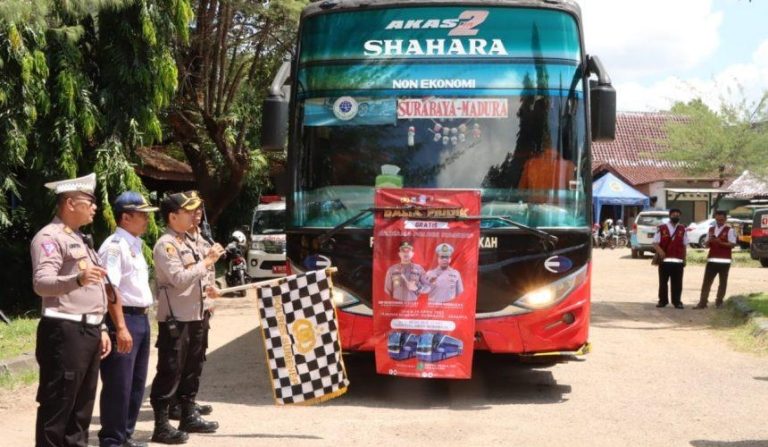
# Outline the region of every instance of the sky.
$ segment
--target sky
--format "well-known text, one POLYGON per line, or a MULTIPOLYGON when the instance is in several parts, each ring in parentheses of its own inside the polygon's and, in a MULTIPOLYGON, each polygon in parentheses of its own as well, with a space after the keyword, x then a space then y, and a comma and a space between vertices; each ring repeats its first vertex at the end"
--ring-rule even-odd
POLYGON ((618 110, 623 111, 657 111, 668 110, 674 102, 700 98, 711 107, 718 108, 722 100, 732 104, 745 98, 749 102, 756 102, 768 88, 768 0, 603 0, 577 0, 582 7, 586 53, 599 56, 610 75, 617 92, 618 110))

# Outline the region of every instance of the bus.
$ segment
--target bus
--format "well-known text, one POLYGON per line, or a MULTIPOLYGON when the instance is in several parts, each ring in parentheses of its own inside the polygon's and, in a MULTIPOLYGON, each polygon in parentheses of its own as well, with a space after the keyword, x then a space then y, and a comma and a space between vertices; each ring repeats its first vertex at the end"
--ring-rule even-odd
POLYGON ((302 12, 295 52, 278 71, 263 106, 263 150, 287 151, 287 174, 279 191, 287 200, 287 264, 293 274, 330 265, 339 268, 333 279, 342 346, 347 351, 373 351, 373 204, 375 188, 390 187, 480 190, 482 206, 474 349, 528 356, 581 354, 588 350, 591 262, 591 141, 614 139, 616 95, 609 76, 597 57, 585 53, 580 7, 571 0, 423 1, 380 0, 328 0, 309 4, 302 12))

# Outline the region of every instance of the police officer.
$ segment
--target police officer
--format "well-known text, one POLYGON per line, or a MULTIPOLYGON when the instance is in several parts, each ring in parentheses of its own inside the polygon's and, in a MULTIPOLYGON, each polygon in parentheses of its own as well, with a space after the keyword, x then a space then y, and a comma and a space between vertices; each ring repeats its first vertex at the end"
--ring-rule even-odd
MULTIPOLYGON (((194 223, 194 212, 201 204, 200 198, 184 192, 168 195, 161 203, 161 213, 167 225, 167 230, 158 240, 153 251, 157 282, 158 356, 157 372, 151 388, 150 398, 155 416, 155 426, 151 441, 168 444, 178 444, 186 442, 188 432, 213 433, 218 427, 218 423, 202 419, 195 409, 195 399, 199 385, 199 371, 203 356, 203 333, 204 295, 203 284, 209 274, 209 270, 224 252, 220 244, 214 244, 204 258, 200 258, 192 245, 188 242, 186 234, 194 223), (182 409, 179 431, 170 425, 168 415, 170 399, 178 392, 182 409)), ((216 297, 216 291, 209 287, 209 296, 216 297)))
POLYGON ((400 245, 398 254, 401 262, 390 267, 386 274, 384 287, 386 293, 396 300, 403 301, 416 301, 419 294, 425 291, 428 285, 425 280, 425 270, 420 265, 412 263, 413 255, 413 247, 409 242, 405 241, 400 245))
MULTIPOLYGON (((187 233, 187 237, 192 247, 195 248, 200 258, 204 258, 207 254, 214 243, 209 233, 204 235, 200 227, 203 221, 203 207, 202 200, 200 197, 201 205, 195 210, 194 219, 194 224, 187 233)), ((206 296, 203 303, 204 310, 202 330, 204 331, 203 336, 203 360, 206 361, 206 353, 208 346, 208 339, 210 327, 210 319, 213 314, 214 303, 212 298, 206 296)), ((171 401, 169 412, 169 418, 175 420, 181 420, 181 407, 177 390, 177 394, 171 401)), ((215 269, 213 265, 209 269, 209 274, 203 282, 203 291, 210 287, 214 288, 211 293, 215 293, 215 269)), ((195 408, 199 414, 204 416, 212 413, 213 409, 211 405, 200 404, 196 402, 195 408)), ((198 191, 188 191, 187 194, 191 197, 199 197, 198 191)), ((198 376, 198 380, 201 375, 204 362, 200 362, 198 376)))
POLYGON ((451 259, 454 249, 450 244, 442 243, 436 247, 436 252, 438 260, 438 264, 437 268, 431 270, 426 273, 426 278, 430 286, 428 293, 428 301, 438 303, 451 301, 463 292, 463 285, 460 273, 450 266, 451 259))
POLYGON ((55 218, 35 235, 30 246, 33 275, 33 288, 42 299, 42 315, 37 332, 36 357, 40 371, 37 399, 39 403, 36 421, 36 446, 86 446, 88 442, 88 431, 95 399, 100 359, 109 354, 112 347, 103 322, 107 306, 107 296, 103 281, 107 271, 98 266, 98 258, 78 229, 92 222, 96 211, 94 191, 96 182, 95 173, 75 179, 48 183, 44 185, 57 194, 57 210, 55 218))
POLYGON ((150 213, 156 211, 139 192, 127 191, 118 196, 113 205, 113 209, 118 226, 115 232, 104 241, 99 250, 99 255, 107 270, 110 281, 108 287, 117 288, 119 300, 108 305, 110 317, 106 321, 111 336, 115 337, 118 349, 101 362, 102 388, 100 398, 100 416, 102 428, 99 433, 100 447, 126 446, 135 447, 148 445, 132 439, 146 384, 150 346, 150 327, 147 313, 154 300, 149 285, 149 271, 147 263, 142 253, 144 244, 140 236, 146 232, 150 213))
POLYGON ((722 307, 727 287, 728 276, 732 260, 732 249, 737 245, 737 241, 735 232, 730 226, 726 225, 726 212, 718 209, 715 213, 715 225, 709 228, 708 235, 705 245, 709 248, 699 303, 693 309, 703 309, 707 307, 710 290, 716 276, 719 276, 719 281, 715 304, 718 309, 722 307))
POLYGON ((662 259, 658 267, 659 282, 658 301, 656 307, 665 307, 669 302, 669 293, 668 282, 671 287, 671 301, 675 308, 680 309, 684 308, 681 300, 683 277, 686 255, 686 249, 689 243, 685 226, 679 224, 681 211, 673 208, 669 212, 669 221, 658 226, 653 241, 653 245, 656 252, 662 259))

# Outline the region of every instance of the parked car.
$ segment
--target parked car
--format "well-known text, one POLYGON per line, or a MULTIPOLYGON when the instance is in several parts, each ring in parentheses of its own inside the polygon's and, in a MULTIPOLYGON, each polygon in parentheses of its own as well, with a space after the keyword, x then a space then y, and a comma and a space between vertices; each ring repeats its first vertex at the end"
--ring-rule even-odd
MULTIPOLYGON (((715 225, 715 219, 711 218, 689 224, 686 229, 689 241, 689 246, 696 248, 701 248, 707 238, 709 229, 715 225)), ((745 249, 749 248, 750 235, 752 224, 750 220, 728 217, 726 223, 734 229, 737 239, 737 243, 740 248, 745 249)))
POLYGON ((716 224, 714 217, 697 222, 691 222, 686 229, 689 242, 689 246, 696 248, 703 247, 708 235, 709 228, 716 224))
POLYGON ((268 203, 259 204, 254 211, 251 228, 250 248, 247 253, 248 275, 254 281, 276 277, 283 276, 287 273, 286 260, 286 237, 285 233, 286 215, 285 201, 278 197, 262 198, 262 201, 268 201, 268 203))
POLYGON ((752 259, 759 259, 762 267, 768 267, 768 209, 760 209, 754 211, 751 230, 751 236, 750 253, 752 259))
POLYGON ((631 241, 631 253, 633 258, 643 256, 646 251, 650 252, 654 252, 653 243, 653 239, 659 224, 666 223, 669 219, 669 211, 665 210, 650 210, 648 211, 642 211, 637 215, 631 230, 632 234, 631 241))

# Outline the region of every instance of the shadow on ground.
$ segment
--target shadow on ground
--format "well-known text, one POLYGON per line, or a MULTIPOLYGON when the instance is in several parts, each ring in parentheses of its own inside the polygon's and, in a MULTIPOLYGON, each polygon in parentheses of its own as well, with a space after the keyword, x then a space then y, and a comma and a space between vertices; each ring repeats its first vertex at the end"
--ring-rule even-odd
POLYGON ((695 447, 768 447, 768 440, 754 440, 732 441, 721 441, 699 440, 694 440, 689 443, 695 447))
MULTIPOLYGON (((474 359, 473 376, 472 380, 428 380, 400 378, 376 374, 373 353, 352 353, 345 356, 345 363, 351 385, 345 395, 323 405, 339 405, 383 408, 421 409, 428 408, 482 409, 495 404, 521 403, 530 404, 548 404, 566 402, 565 395, 571 392, 571 386, 557 383, 552 373, 543 366, 521 364, 514 356, 479 353, 474 359)), ((266 358, 260 333, 255 329, 208 354, 202 380, 199 401, 205 403, 229 403, 253 406, 272 406, 274 402, 265 362, 266 358)), ((153 420, 151 408, 146 400, 138 420, 153 420)), ((144 392, 148 396, 150 389, 149 385, 144 392)))

